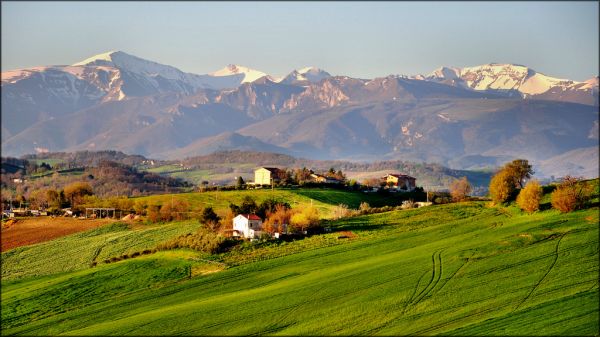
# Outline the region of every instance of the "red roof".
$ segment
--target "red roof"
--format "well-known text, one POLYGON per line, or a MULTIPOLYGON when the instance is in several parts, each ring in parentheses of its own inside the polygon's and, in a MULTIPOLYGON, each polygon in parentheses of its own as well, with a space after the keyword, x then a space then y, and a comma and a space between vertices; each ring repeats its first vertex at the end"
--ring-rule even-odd
POLYGON ((240 214, 244 217, 250 220, 261 220, 261 218, 254 214, 240 214))

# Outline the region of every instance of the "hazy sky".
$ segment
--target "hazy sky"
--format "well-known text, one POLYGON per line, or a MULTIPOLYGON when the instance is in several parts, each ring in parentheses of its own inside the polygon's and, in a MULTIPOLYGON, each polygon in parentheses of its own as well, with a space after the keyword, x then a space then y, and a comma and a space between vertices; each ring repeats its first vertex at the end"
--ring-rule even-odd
POLYGON ((2 70, 54 64, 70 64, 109 50, 120 50, 150 60, 174 66, 184 71, 198 73, 212 72, 230 63, 248 66, 276 76, 285 75, 293 69, 313 65, 323 68, 333 74, 369 78, 391 74, 426 74, 441 66, 472 66, 493 62, 522 64, 551 76, 582 80, 598 75, 599 33, 598 2, 318 2, 146 2, 2 2, 2 70))

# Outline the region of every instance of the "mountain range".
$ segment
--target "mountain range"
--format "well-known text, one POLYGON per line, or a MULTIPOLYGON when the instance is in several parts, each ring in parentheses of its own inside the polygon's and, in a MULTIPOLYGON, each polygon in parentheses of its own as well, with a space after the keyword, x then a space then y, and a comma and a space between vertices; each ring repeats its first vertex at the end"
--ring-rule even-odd
POLYGON ((427 75, 393 75, 371 79, 336 76, 314 66, 295 70, 282 78, 276 78, 263 72, 239 65, 230 65, 213 73, 201 75, 183 72, 174 67, 142 59, 120 51, 97 55, 72 65, 46 66, 2 72, 2 154, 12 156, 38 152, 111 149, 158 158, 180 158, 233 149, 275 152, 315 159, 376 160, 405 160, 435 162, 459 169, 473 169, 496 166, 516 157, 528 158, 541 176, 572 174, 590 176, 598 173, 598 76, 583 82, 553 78, 521 65, 496 63, 466 68, 442 67, 427 75))

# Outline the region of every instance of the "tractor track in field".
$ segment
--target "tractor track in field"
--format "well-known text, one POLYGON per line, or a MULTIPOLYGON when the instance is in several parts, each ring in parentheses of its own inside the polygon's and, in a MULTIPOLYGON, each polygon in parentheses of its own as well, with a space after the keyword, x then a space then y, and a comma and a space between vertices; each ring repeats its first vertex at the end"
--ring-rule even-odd
POLYGON ((555 247, 554 256, 554 258, 550 266, 546 272, 542 277, 534 286, 530 291, 519 303, 513 310, 513 312, 515 311, 528 299, 544 280, 550 272, 551 272, 559 258, 559 247, 562 240, 569 232, 562 234, 555 247))
MULTIPOLYGON (((445 279, 445 281, 436 291, 436 293, 438 293, 445 287, 447 283, 457 275, 470 261, 468 257, 466 260, 449 278, 445 279)), ((471 256, 472 256, 475 254, 473 253, 471 256)))
POLYGON ((406 303, 405 308, 404 306, 403 314, 407 312, 411 308, 418 304, 421 300, 432 293, 432 292, 439 282, 441 278, 443 270, 441 254, 444 249, 439 250, 434 252, 431 257, 432 259, 432 266, 431 277, 427 285, 415 296, 414 295, 419 287, 420 282, 422 278, 426 273, 421 276, 416 285, 412 295, 406 303), (436 256, 438 261, 436 264, 436 256))

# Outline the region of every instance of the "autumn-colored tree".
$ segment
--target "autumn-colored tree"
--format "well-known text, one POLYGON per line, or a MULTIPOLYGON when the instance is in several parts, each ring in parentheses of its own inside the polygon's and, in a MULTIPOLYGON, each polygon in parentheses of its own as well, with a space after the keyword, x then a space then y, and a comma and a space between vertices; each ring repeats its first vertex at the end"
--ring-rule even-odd
POLYGON ((538 210, 543 193, 542 188, 537 180, 530 180, 524 188, 520 192, 516 200, 518 206, 523 210, 529 213, 532 213, 538 210))
POLYGON ((472 187, 468 180, 466 176, 452 182, 450 186, 450 192, 454 201, 461 201, 465 200, 468 194, 472 191, 472 187))
POLYGON ((516 188, 523 188, 525 179, 530 179, 534 172, 532 169, 532 167, 526 159, 517 159, 505 165, 504 170, 508 171, 514 182, 516 188))
POLYGON ((188 216, 189 208, 189 204, 187 201, 179 199, 175 199, 170 202, 163 204, 160 209, 160 218, 162 221, 185 220, 188 216))
POLYGON ((159 205, 155 204, 149 204, 146 211, 148 220, 151 222, 156 222, 160 221, 161 217, 160 211, 161 207, 159 205))
POLYGON ((495 204, 499 204, 508 201, 515 190, 514 180, 512 175, 508 171, 503 169, 493 176, 490 182, 489 191, 492 200, 495 204))
POLYGON ((233 220, 236 215, 234 213, 231 209, 228 209, 223 216, 220 217, 220 219, 219 224, 220 222, 219 228, 221 232, 226 234, 231 235, 231 232, 230 232, 233 228, 233 220))
POLYGON ((133 208, 138 215, 144 215, 148 206, 147 202, 146 201, 142 199, 137 199, 139 200, 136 200, 133 206, 133 208))
POLYGON ((30 208, 34 209, 38 209, 45 208, 48 206, 48 202, 46 190, 42 190, 38 189, 39 190, 33 190, 29 195, 28 199, 30 204, 29 203, 30 208))
POLYGON ((371 188, 376 187, 380 187, 381 181, 381 179, 379 178, 370 178, 363 180, 362 185, 364 185, 371 188))
POLYGON ((553 207, 563 213, 569 212, 583 208, 590 198, 591 193, 591 189, 587 182, 581 182, 578 178, 567 176, 551 195, 551 203, 553 207))
POLYGON ((291 217, 290 222, 290 229, 304 231, 310 228, 315 227, 319 225, 320 218, 319 213, 316 207, 312 206, 308 206, 303 208, 295 209, 294 213, 291 217))
POLYGON ((350 212, 350 211, 347 205, 345 204, 340 204, 336 206, 333 211, 333 217, 336 219, 340 219, 349 216, 350 212))
POLYGON ((277 204, 274 211, 267 213, 267 217, 263 225, 263 230, 270 233, 280 232, 284 232, 284 225, 289 225, 292 214, 290 208, 283 204, 277 204))
POLYGON ((59 192, 54 189, 47 189, 46 192, 46 197, 48 204, 49 208, 53 210, 57 210, 61 208, 64 200, 64 195, 63 191, 59 192))
POLYGON ((93 195, 93 190, 90 184, 86 182, 74 182, 64 188, 64 194, 67 200, 71 201, 71 206, 74 210, 81 202, 84 195, 93 195))

